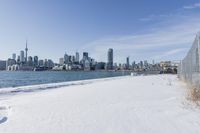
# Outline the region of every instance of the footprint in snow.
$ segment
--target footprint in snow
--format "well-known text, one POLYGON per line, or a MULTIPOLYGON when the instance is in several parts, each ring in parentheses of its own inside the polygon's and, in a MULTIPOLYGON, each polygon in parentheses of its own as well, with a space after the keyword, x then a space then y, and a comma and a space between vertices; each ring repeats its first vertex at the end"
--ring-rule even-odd
POLYGON ((7 121, 8 120, 8 116, 7 118, 9 111, 10 107, 4 106, 0 106, 0 124, 1 124, 7 121))

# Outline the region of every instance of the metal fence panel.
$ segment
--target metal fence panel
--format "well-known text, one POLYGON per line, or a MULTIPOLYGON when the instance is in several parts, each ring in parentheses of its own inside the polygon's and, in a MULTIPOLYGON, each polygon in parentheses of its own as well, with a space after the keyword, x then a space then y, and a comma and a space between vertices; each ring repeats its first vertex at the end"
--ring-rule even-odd
POLYGON ((186 56, 181 62, 178 68, 178 75, 179 77, 192 85, 194 85, 198 87, 200 90, 200 33, 198 33, 194 41, 192 46, 186 56))

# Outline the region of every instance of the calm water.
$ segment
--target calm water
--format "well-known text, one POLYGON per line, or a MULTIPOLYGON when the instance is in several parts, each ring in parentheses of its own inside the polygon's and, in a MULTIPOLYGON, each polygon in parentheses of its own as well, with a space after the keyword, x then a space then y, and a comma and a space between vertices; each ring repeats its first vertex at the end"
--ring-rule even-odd
POLYGON ((89 79, 104 78, 109 77, 124 76, 130 74, 129 72, 108 72, 104 71, 98 72, 99 71, 91 72, 86 72, 82 71, 76 72, 61 72, 63 71, 58 72, 54 71, 32 72, 22 72, 18 71, 14 72, 0 71, 0 88, 13 87, 24 86, 29 85, 33 85, 49 83, 55 83, 69 81, 82 80, 89 79))

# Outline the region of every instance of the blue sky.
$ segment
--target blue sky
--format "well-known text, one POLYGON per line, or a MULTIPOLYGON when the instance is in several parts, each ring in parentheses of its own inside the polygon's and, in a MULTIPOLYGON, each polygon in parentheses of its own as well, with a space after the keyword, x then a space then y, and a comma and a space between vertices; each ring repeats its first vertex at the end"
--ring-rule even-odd
POLYGON ((29 55, 33 56, 38 55, 40 59, 48 58, 52 59, 56 62, 66 52, 73 55, 76 51, 80 52, 81 56, 83 51, 88 51, 90 56, 94 58, 98 61, 106 61, 107 51, 110 47, 114 49, 114 62, 125 62, 126 57, 129 56, 131 61, 147 60, 150 61, 154 59, 155 61, 166 60, 179 60, 184 57, 191 46, 197 32, 200 31, 200 0, 124 0, 56 0, 0 0, 0 59, 6 59, 12 56, 12 52, 18 54, 20 50, 24 49, 26 39, 28 39, 29 55))

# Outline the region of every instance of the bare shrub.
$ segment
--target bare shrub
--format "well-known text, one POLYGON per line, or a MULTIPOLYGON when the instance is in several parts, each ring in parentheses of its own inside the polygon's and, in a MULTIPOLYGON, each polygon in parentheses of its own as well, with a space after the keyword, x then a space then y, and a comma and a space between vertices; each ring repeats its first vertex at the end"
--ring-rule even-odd
POLYGON ((200 88, 198 88, 194 86, 190 86, 188 90, 188 99, 195 103, 196 105, 200 105, 200 88))

